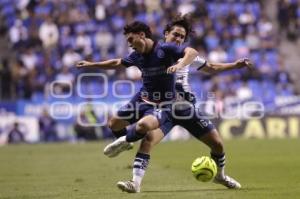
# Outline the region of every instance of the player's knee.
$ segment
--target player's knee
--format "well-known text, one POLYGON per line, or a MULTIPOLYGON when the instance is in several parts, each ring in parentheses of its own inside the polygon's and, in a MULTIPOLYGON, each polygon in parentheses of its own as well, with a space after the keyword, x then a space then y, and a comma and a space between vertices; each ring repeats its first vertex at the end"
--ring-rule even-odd
POLYGON ((113 118, 111 119, 110 119, 108 123, 108 127, 113 130, 113 129, 115 126, 115 122, 113 118))
POLYGON ((145 135, 145 138, 143 140, 146 144, 150 146, 154 145, 154 136, 150 133, 148 133, 146 137, 145 135))
POLYGON ((136 131, 140 133, 146 133, 151 130, 151 125, 148 123, 144 121, 138 121, 136 125, 136 131))
POLYGON ((136 130, 141 133, 145 133, 146 135, 146 133, 155 129, 159 127, 159 123, 158 119, 155 116, 149 115, 147 116, 146 116, 137 122, 136 126, 136 130))
POLYGON ((108 124, 108 127, 113 131, 117 131, 121 129, 123 128, 121 128, 119 122, 120 124, 119 119, 115 118, 111 118, 108 124))

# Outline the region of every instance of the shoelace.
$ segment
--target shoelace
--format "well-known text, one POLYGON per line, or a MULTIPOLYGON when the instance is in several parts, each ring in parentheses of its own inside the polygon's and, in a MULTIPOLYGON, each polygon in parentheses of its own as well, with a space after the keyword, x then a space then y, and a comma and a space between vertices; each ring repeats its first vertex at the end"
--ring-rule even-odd
POLYGON ((225 180, 226 183, 229 187, 234 188, 236 184, 232 178, 231 180, 231 178, 227 176, 226 175, 225 180))
POLYGON ((128 190, 135 191, 136 191, 134 184, 134 182, 132 181, 126 181, 125 184, 128 189, 128 190))

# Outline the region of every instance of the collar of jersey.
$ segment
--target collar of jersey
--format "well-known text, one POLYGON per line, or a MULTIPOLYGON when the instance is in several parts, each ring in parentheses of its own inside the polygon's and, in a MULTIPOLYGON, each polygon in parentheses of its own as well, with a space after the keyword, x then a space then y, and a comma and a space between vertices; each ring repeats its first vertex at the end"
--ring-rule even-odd
POLYGON ((142 53, 142 55, 147 55, 153 52, 157 44, 157 41, 153 41, 153 45, 150 51, 146 53, 142 53))

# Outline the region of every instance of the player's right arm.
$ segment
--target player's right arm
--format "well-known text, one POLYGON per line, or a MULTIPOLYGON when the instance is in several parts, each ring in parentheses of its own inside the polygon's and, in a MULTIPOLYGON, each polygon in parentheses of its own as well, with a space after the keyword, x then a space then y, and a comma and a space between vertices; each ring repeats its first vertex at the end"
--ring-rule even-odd
POLYGON ((135 52, 133 52, 124 58, 106 60, 106 61, 97 62, 81 61, 76 64, 76 65, 78 68, 87 67, 96 67, 102 69, 119 69, 123 67, 137 66, 139 65, 138 60, 139 58, 137 53, 135 52))
POLYGON ((216 63, 206 62, 205 65, 200 66, 197 70, 200 70, 205 73, 212 74, 219 73, 225 71, 236 69, 240 69, 245 67, 251 70, 253 69, 253 65, 251 61, 249 59, 245 58, 241 59, 240 59, 232 63, 216 63))
POLYGON ((94 67, 102 69, 118 69, 125 66, 122 63, 122 59, 112 59, 108 60, 99 62, 93 62, 82 60, 84 61, 79 61, 76 65, 77 68, 94 67))
POLYGON ((198 53, 195 49, 188 47, 187 48, 186 47, 184 51, 184 55, 180 60, 180 61, 176 62, 178 63, 168 68, 167 71, 169 73, 173 73, 187 66, 188 65, 192 64, 194 59, 197 57, 198 53))
POLYGON ((198 53, 194 48, 188 47, 185 45, 178 46, 177 44, 170 42, 168 43, 164 43, 163 42, 162 47, 164 50, 166 52, 176 60, 179 60, 175 65, 171 66, 167 69, 167 73, 173 73, 185 67, 186 66, 191 64, 196 57, 197 57, 198 53))

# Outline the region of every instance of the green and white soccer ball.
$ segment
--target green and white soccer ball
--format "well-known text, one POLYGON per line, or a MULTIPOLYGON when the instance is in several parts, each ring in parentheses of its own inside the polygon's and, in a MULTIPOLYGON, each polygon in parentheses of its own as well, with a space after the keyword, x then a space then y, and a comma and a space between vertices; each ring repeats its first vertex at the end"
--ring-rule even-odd
POLYGON ((211 158, 207 156, 201 156, 203 157, 199 157, 194 160, 191 167, 191 170, 195 178, 200 181, 205 182, 211 181, 216 175, 217 173, 217 167, 215 161, 211 158))

